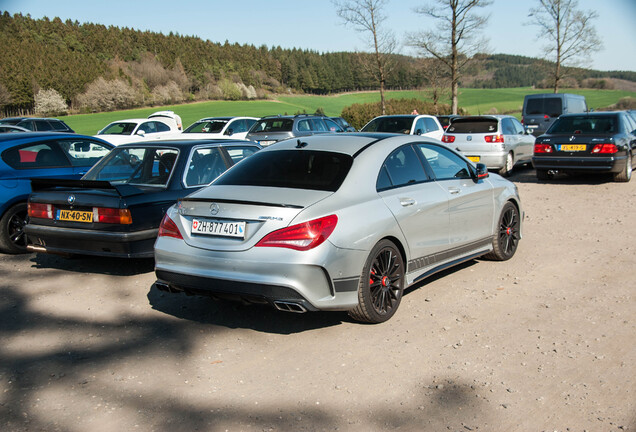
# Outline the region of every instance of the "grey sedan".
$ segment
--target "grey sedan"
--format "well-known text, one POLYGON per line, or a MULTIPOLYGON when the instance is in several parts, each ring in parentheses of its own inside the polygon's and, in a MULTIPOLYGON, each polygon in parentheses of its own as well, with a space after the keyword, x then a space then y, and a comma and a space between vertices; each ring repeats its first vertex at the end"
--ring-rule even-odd
POLYGON ((521 238, 522 208, 516 185, 495 174, 489 174, 485 165, 472 163, 456 152, 433 140, 409 135, 351 133, 322 135, 282 141, 237 164, 207 187, 186 197, 169 209, 162 223, 155 247, 157 287, 164 290, 270 304, 281 310, 295 312, 326 310, 345 310, 356 320, 375 323, 386 321, 397 311, 405 288, 438 271, 481 256, 503 261, 512 257, 521 238))

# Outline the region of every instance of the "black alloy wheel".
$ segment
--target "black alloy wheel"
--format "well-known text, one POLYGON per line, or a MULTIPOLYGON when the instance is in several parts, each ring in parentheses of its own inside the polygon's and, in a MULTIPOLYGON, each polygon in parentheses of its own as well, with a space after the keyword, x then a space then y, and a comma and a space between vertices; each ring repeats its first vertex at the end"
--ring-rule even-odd
POLYGON ((0 220, 0 251, 15 254, 27 252, 26 248, 28 241, 24 228, 28 221, 27 208, 27 203, 18 203, 9 209, 0 220))
POLYGON ((493 249, 486 257, 494 260, 503 261, 510 259, 515 254, 520 238, 520 224, 521 224, 519 212, 516 206, 511 202, 507 202, 502 209, 497 227, 497 231, 493 239, 493 249))
POLYGON ((394 315, 401 301, 405 282, 405 268, 403 258, 394 243, 388 240, 382 240, 374 247, 369 256, 363 270, 358 293, 359 302, 358 306, 349 312, 354 319, 365 322, 378 323, 386 321, 394 315))

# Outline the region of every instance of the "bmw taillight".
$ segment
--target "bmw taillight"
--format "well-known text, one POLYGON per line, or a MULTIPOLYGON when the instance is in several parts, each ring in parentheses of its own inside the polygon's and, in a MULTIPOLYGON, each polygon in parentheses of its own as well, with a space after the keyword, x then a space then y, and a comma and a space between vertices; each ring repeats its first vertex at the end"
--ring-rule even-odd
POLYGON ((610 154, 617 153, 618 149, 616 145, 611 143, 604 143, 602 144, 596 144, 591 151, 592 154, 610 154))
POLYGON ((534 146, 534 152, 535 154, 542 153, 552 153, 553 151, 553 147, 549 144, 540 143, 536 143, 534 146))
POLYGON ((129 209, 109 208, 93 207, 93 222, 105 223, 112 224, 132 224, 132 216, 129 209))
POLYGON ((486 135, 484 138, 486 142, 491 143, 504 143, 504 136, 500 134, 496 134, 498 135, 486 135))
POLYGON ((35 203, 28 203, 28 213, 29 217, 35 218, 48 219, 53 219, 54 209, 53 205, 49 204, 35 203))
POLYGON ((158 237, 172 237, 178 239, 183 239, 182 235, 179 230, 175 222, 169 217, 167 213, 166 213, 163 218, 160 225, 158 233, 158 237))
POLYGON ((455 140, 455 136, 451 135, 443 135, 442 138, 442 142, 447 143, 453 143, 455 140))
POLYGON ((295 225, 275 231, 267 235, 256 244, 256 247, 277 247, 288 248, 301 251, 309 250, 316 247, 324 242, 331 235, 335 228, 338 220, 336 215, 332 215, 295 225))

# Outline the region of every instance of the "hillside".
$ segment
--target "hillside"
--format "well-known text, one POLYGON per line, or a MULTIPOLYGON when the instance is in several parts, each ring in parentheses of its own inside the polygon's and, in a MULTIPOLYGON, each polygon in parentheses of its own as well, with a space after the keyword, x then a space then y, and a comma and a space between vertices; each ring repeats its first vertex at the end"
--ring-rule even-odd
MULTIPOLYGON (((322 53, 306 50, 212 42, 198 37, 156 33, 59 19, 33 19, 28 15, 1 13, 0 18, 0 40, 4 41, 0 54, 0 109, 5 113, 32 112, 35 94, 41 89, 55 89, 75 112, 93 112, 196 101, 261 99, 270 94, 332 94, 344 92, 376 89, 376 81, 364 66, 367 54, 346 52, 322 53)), ((541 87, 550 63, 544 61, 520 56, 480 54, 476 56, 464 74, 461 86, 479 88, 541 87)), ((430 61, 401 55, 394 55, 385 87, 395 90, 424 88, 428 86, 426 71, 430 61)), ((636 83, 636 72, 604 72, 573 69, 567 87, 613 88, 636 83)))

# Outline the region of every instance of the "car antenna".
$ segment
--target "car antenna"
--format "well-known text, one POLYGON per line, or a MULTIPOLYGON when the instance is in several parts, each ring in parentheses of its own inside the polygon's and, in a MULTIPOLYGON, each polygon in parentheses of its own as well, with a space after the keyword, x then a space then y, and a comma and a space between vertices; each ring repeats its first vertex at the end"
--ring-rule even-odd
POLYGON ((306 147, 309 144, 306 142, 301 142, 300 138, 299 140, 298 138, 296 148, 298 148, 298 149, 306 147))

